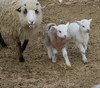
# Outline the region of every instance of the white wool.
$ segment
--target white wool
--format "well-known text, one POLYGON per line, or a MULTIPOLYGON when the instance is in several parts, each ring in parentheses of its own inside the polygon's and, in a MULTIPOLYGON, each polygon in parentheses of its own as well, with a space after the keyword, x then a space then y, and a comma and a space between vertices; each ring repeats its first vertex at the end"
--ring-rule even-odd
POLYGON ((32 35, 33 31, 36 30, 36 29, 41 22, 42 20, 42 12, 40 3, 36 0, 0 0, 0 20, 3 20, 1 21, 0 22, 0 26, 1 28, 5 28, 6 30, 4 31, 8 33, 8 35, 10 35, 15 41, 17 37, 20 37, 18 38, 23 37, 23 39, 29 39, 29 36, 32 35), (27 11, 28 14, 24 14, 24 11, 26 7, 27 11), (35 10, 39 11, 39 14, 35 14, 35 10), (21 12, 16 11, 16 9, 17 9, 20 8, 21 12), (35 4, 39 3, 38 4, 38 5, 35 4))
POLYGON ((87 59, 86 55, 85 55, 87 48, 87 47, 89 40, 89 34, 90 28, 90 24, 92 20, 92 19, 87 20, 89 19, 83 19, 83 20, 75 22, 76 23, 70 23, 69 27, 68 28, 68 33, 69 33, 73 40, 75 40, 77 47, 79 48, 82 55, 82 59, 84 63, 88 62, 87 59))

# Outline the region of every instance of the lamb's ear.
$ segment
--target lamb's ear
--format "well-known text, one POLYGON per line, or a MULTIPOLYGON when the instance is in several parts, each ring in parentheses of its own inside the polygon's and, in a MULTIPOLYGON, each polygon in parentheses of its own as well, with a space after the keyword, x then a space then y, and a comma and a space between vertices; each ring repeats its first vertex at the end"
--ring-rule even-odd
POLYGON ((57 26, 52 26, 52 30, 53 34, 56 34, 57 32, 57 26))
POLYGON ((52 28, 57 29, 57 26, 52 26, 52 28))
POLYGON ((81 25, 81 22, 80 21, 76 21, 77 24, 80 25, 81 25))
POLYGON ((16 9, 16 11, 21 12, 21 7, 20 7, 16 9))
POLYGON ((52 27, 56 25, 55 23, 51 23, 50 25, 49 23, 49 27, 48 30, 52 27))
POLYGON ((92 19, 89 19, 90 22, 92 22, 92 19))
POLYGON ((67 22, 66 26, 70 25, 69 24, 69 22, 67 22))

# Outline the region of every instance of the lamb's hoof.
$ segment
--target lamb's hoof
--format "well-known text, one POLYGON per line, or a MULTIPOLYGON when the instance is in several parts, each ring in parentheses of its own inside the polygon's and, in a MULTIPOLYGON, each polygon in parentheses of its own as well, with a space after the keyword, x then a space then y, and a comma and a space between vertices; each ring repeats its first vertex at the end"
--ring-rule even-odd
POLYGON ((19 62, 25 62, 25 59, 22 57, 20 57, 19 60, 19 62))
POLYGON ((88 62, 88 60, 83 60, 84 64, 87 64, 88 62))
POLYGON ((89 61, 85 61, 84 64, 87 64, 88 62, 89 61))
POLYGON ((6 44, 3 44, 2 47, 4 48, 8 48, 6 44))
POLYGON ((67 68, 68 66, 70 68, 71 67, 71 63, 68 61, 66 61, 67 68))
POLYGON ((60 62, 61 63, 58 62, 61 68, 64 68, 65 70, 72 69, 71 66, 69 66, 64 63, 60 62))
POLYGON ((52 58, 52 62, 55 63, 57 62, 57 58, 52 58))
POLYGON ((71 68, 71 64, 66 64, 68 68, 71 68))
POLYGON ((88 59, 85 57, 86 58, 82 58, 84 64, 88 63, 88 59))

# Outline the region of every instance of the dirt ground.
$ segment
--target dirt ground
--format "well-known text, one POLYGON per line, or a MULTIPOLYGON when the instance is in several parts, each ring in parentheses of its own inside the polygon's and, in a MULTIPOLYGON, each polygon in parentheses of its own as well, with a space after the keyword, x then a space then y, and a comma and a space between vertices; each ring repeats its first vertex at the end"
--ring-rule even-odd
POLYGON ((18 58, 16 56, 16 51, 15 44, 12 42, 8 42, 9 48, 7 49, 3 49, 0 45, 0 88, 89 88, 94 85, 100 83, 100 2, 93 2, 93 0, 86 2, 81 2, 69 4, 61 4, 57 2, 54 1, 56 0, 40 0, 42 6, 47 6, 43 11, 43 21, 39 28, 39 29, 34 36, 30 41, 28 46, 24 54, 26 61, 27 62, 23 63, 18 62, 18 58), (43 32, 43 28, 47 23, 54 22, 58 24, 70 22, 74 22, 76 20, 80 20, 85 18, 92 18, 93 20, 92 24, 91 25, 90 39, 88 47, 87 55, 89 63, 85 64, 82 62, 81 55, 79 51, 75 45, 73 41, 70 41, 68 48, 68 55, 70 59, 72 66, 71 68, 68 68, 65 64, 64 60, 60 52, 59 54, 57 63, 52 63, 48 58, 45 46, 44 45, 44 39, 42 34, 43 32))

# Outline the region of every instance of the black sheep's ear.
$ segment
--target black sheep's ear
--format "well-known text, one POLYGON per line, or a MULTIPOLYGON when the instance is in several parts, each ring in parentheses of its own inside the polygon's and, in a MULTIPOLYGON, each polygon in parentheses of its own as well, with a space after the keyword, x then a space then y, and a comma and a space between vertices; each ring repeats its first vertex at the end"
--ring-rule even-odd
POLYGON ((21 8, 20 6, 17 10, 16 8, 16 11, 21 12, 21 8))

